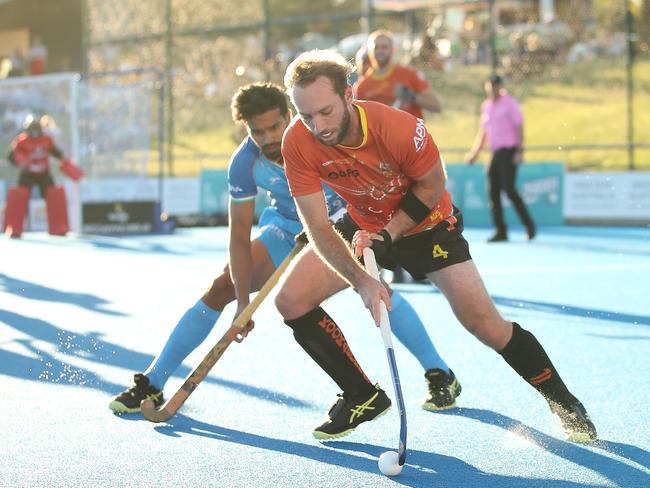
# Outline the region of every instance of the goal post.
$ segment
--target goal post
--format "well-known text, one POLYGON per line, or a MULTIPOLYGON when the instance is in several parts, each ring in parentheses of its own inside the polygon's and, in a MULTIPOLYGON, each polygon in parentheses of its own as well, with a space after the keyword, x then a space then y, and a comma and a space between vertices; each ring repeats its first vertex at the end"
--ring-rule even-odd
MULTIPOLYGON (((5 158, 9 151, 11 141, 23 128, 23 123, 29 114, 35 117, 45 116, 44 131, 52 136, 57 146, 69 157, 81 164, 80 153, 78 89, 81 77, 76 73, 59 73, 46 75, 19 77, 0 80, 0 123, 2 127, 0 134, 0 157, 4 161, 0 166, 0 179, 4 179, 6 188, 16 184, 18 174, 17 170, 6 162, 5 158)), ((80 216, 81 201, 79 197, 78 184, 66 181, 65 185, 68 190, 68 206, 71 230, 78 233, 81 227, 80 216)), ((58 164, 51 164, 51 170, 57 183, 64 184, 64 179, 58 169, 58 164)))
MULTIPOLYGON (((96 72, 81 76, 76 72, 12 78, 0 81, 0 159, 0 180, 4 180, 7 187, 16 183, 17 171, 4 160, 12 140, 22 129, 23 120, 30 114, 37 117, 47 116, 44 130, 50 134, 66 156, 73 158, 84 171, 88 180, 112 178, 142 179, 153 176, 159 179, 158 204, 162 205, 164 169, 164 92, 162 72, 154 68, 106 72, 96 72)), ((83 186, 66 179, 59 171, 58 164, 52 164, 51 168, 55 181, 66 186, 68 193, 71 231, 81 232, 81 210, 83 198, 83 186)))

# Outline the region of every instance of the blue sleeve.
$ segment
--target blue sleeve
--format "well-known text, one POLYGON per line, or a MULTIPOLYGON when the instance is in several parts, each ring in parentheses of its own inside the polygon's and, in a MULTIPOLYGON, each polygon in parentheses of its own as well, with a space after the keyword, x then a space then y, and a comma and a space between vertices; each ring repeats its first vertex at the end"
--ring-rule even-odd
POLYGON ((323 183, 322 185, 324 192, 328 208, 328 215, 332 216, 338 212, 342 208, 347 207, 347 202, 344 200, 330 188, 330 187, 323 183))
POLYGON ((257 194, 257 186, 255 182, 253 170, 257 155, 254 144, 247 138, 239 147, 230 160, 228 171, 228 184, 230 196, 235 200, 246 200, 255 198, 257 194))

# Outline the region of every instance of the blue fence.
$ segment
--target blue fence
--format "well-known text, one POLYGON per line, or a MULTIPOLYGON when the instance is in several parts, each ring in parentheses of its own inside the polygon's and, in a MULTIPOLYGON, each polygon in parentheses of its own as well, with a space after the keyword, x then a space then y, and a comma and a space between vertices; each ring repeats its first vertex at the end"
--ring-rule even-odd
MULTIPOLYGON (((564 165, 560 163, 550 163, 525 163, 518 170, 516 185, 536 223, 544 225, 559 225, 564 223, 562 199, 563 191, 564 165)), ((484 226, 492 224, 487 189, 487 167, 483 165, 471 165, 451 164, 447 165, 448 179, 447 186, 452 194, 454 203, 462 210, 466 225, 484 226)), ((519 224, 519 220, 507 197, 503 194, 502 199, 507 224, 519 224)))
MULTIPOLYGON (((520 167, 517 177, 517 186, 536 223, 543 225, 559 225, 564 223, 562 202, 563 192, 564 164, 548 162, 546 163, 526 163, 520 167)), ((485 226, 491 223, 486 181, 486 166, 478 165, 451 164, 446 167, 449 178, 447 185, 453 196, 454 203, 463 211, 466 225, 485 226)), ((208 215, 226 215, 228 208, 227 170, 202 170, 201 175, 200 195, 201 213, 208 215)), ((518 224, 519 220, 507 197, 502 195, 506 220, 510 224, 518 224)), ((258 196, 256 208, 258 214, 269 203, 266 194, 258 196)))

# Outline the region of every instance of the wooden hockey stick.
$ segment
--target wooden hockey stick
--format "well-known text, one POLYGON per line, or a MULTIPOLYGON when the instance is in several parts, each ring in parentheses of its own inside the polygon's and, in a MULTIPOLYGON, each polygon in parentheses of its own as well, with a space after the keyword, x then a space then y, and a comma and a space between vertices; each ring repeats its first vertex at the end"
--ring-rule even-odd
POLYGON ((186 378, 179 390, 160 407, 155 407, 152 400, 142 400, 141 405, 142 414, 149 420, 153 422, 164 422, 174 415, 206 376, 228 347, 233 341, 240 342, 244 339, 239 335, 256 310, 276 284, 289 265, 293 258, 298 254, 305 244, 299 241, 279 266, 268 279, 252 301, 233 322, 231 326, 219 341, 207 354, 201 362, 186 378))

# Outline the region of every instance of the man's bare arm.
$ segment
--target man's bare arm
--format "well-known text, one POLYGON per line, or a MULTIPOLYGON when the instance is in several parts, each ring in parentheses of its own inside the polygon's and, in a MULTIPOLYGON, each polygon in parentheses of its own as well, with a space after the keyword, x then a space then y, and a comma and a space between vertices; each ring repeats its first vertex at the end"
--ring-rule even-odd
POLYGON ((230 273, 238 303, 238 308, 242 308, 249 303, 249 297, 251 289, 253 266, 250 235, 254 217, 255 200, 253 199, 246 201, 235 201, 231 198, 229 204, 229 261, 230 273))
POLYGON ((469 152, 466 156, 466 160, 472 165, 476 160, 485 143, 486 138, 486 134, 484 129, 481 126, 478 131, 474 141, 472 147, 469 152))
MULTIPOLYGON (((423 204, 432 209, 436 204, 443 194, 445 187, 446 176, 443 163, 440 159, 427 173, 412 182, 411 190, 414 194, 423 204)), ((414 227, 420 223, 413 220, 402 210, 398 209, 385 227, 394 242, 414 227)))
POLYGON ((441 103, 438 97, 432 88, 428 88, 423 91, 415 94, 415 103, 419 106, 427 110, 432 112, 437 113, 441 112, 441 103))
POLYGON ((333 228, 328 218, 327 208, 322 191, 295 198, 300 217, 309 235, 309 240, 314 246, 316 251, 326 263, 354 288, 358 288, 359 284, 368 278, 372 279, 351 254, 349 247, 342 238, 333 228))

